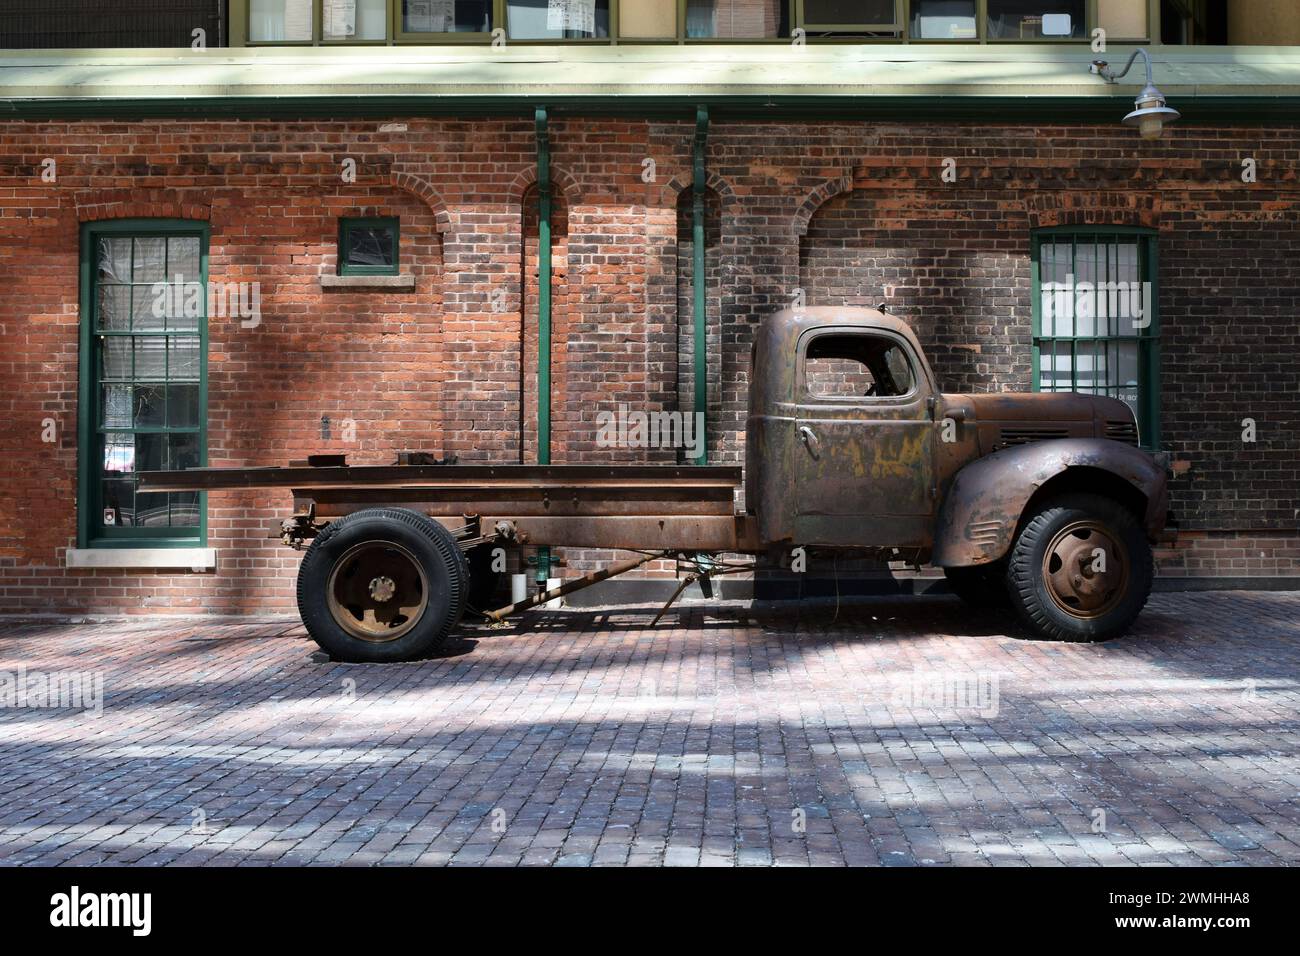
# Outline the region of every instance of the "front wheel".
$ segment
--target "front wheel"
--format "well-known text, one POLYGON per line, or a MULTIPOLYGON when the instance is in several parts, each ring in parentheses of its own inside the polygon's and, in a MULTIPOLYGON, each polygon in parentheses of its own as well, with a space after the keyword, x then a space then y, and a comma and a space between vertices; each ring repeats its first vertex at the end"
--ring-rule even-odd
POLYGON ((1132 513, 1112 499, 1092 494, 1070 494, 1050 500, 1028 517, 1014 545, 1007 568, 1007 588, 1013 606, 1026 626, 1038 637, 1075 642, 1102 641, 1123 633, 1144 607, 1152 587, 1153 559, 1142 528, 1132 513))
POLYGON ((381 662, 411 660, 429 655, 441 645, 462 614, 468 580, 466 561, 452 534, 440 524, 423 515, 405 509, 381 508, 359 511, 331 523, 316 538, 300 564, 297 585, 297 605, 309 635, 335 660, 351 662, 381 662))

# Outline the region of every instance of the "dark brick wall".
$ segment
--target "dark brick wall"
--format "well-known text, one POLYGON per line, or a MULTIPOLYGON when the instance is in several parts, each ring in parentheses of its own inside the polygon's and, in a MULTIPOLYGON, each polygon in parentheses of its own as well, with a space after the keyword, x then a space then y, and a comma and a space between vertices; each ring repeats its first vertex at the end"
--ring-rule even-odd
MULTIPOLYGON (((536 282, 533 129, 527 121, 398 119, 386 121, 0 123, 0 445, 11 472, 0 493, 0 602, 6 610, 253 610, 291 607, 294 556, 264 537, 284 500, 256 493, 211 495, 211 539, 222 564, 212 575, 64 571, 63 551, 75 543, 78 224, 89 220, 148 216, 200 218, 212 224, 212 279, 261 282, 264 319, 255 331, 215 318, 211 326, 209 444, 213 464, 266 464, 320 450, 346 451, 355 462, 383 462, 408 447, 479 461, 535 460, 536 282), (401 216, 404 270, 417 278, 414 293, 322 291, 318 276, 334 272, 335 221, 341 215, 401 216), (320 415, 357 422, 357 442, 319 441, 320 415), (342 158, 358 160, 358 182, 340 182, 342 158), (40 422, 57 419, 59 442, 41 443, 40 422), (58 182, 41 182, 40 162, 57 159, 58 182)), ((1300 402, 1296 317, 1300 296, 1296 129, 1177 129, 1165 140, 1146 144, 1121 127, 905 126, 858 123, 715 124, 710 133, 710 460, 741 461, 751 330, 763 315, 803 294, 810 304, 886 302, 914 323, 947 389, 1021 389, 1029 387, 1029 229, 1070 222, 1149 225, 1159 232, 1164 442, 1179 472, 1173 503, 1193 536, 1161 557, 1170 573, 1286 574, 1299 572, 1300 402), (1240 182, 1240 159, 1256 158, 1259 182, 1240 182), (1245 417, 1257 420, 1258 443, 1240 441, 1245 417), (957 182, 939 180, 944 157, 957 160, 957 182)), ((674 452, 596 447, 596 412, 624 402, 642 410, 689 408, 689 237, 691 122, 562 119, 552 125, 558 220, 553 461, 664 461, 674 452), (654 181, 644 181, 644 158, 655 159, 654 181)))

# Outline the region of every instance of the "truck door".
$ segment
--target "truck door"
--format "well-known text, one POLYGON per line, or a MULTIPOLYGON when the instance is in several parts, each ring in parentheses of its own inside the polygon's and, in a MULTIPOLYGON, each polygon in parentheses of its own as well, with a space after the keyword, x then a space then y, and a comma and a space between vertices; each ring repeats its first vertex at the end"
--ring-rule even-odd
POLYGON ((929 402, 934 392, 921 363, 906 339, 885 330, 830 327, 810 330, 799 340, 796 381, 796 483, 795 531, 797 544, 816 545, 926 547, 931 544, 935 478, 935 426, 929 402))

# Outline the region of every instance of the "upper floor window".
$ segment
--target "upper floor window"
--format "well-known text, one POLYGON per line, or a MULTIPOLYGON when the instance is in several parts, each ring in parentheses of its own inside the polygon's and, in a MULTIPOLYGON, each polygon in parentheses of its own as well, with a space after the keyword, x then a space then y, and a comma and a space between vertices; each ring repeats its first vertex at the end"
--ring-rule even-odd
POLYGON ((845 33, 851 34, 896 33, 901 29, 898 16, 900 4, 894 0, 797 0, 796 6, 799 22, 810 35, 845 33))
POLYGON ((494 27, 493 0, 400 0, 400 14, 396 35, 401 38, 414 38, 422 35, 460 33, 489 35, 494 27))
POLYGON ((494 31, 503 28, 508 39, 527 42, 547 41, 706 42, 788 40, 797 27, 810 39, 895 39, 990 42, 1088 41, 1093 26, 1102 26, 1113 42, 1149 39, 1149 9, 1156 9, 1143 0, 235 0, 232 9, 232 33, 235 44, 359 44, 489 42, 494 31))
POLYGON ((684 38, 695 40, 720 39, 769 39, 789 36, 788 5, 784 0, 686 0, 684 38))
POLYGON ((935 40, 950 39, 974 39, 978 37, 976 0, 912 0, 910 6, 909 35, 914 38, 935 40))
POLYGON ((251 42, 269 42, 310 43, 315 39, 314 0, 249 0, 248 27, 248 37, 251 42))
POLYGON ((507 30, 510 39, 541 40, 608 38, 610 34, 610 0, 506 0, 507 30))
POLYGON ((321 9, 322 19, 321 30, 323 39, 328 41, 349 40, 384 41, 388 35, 388 0, 322 0, 321 9))
POLYGON ((1006 40, 1079 39, 1085 37, 1086 7, 1085 0, 985 0, 987 8, 987 20, 986 29, 988 38, 1006 40))

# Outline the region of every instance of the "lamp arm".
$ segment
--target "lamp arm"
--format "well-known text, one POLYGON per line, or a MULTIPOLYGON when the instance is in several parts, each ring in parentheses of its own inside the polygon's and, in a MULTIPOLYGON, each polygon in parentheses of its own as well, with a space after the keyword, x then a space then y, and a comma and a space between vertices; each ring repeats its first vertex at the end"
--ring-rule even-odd
POLYGON ((1093 69, 1108 82, 1115 83, 1129 72, 1135 60, 1139 54, 1143 57, 1146 71, 1146 81, 1148 86, 1153 85, 1152 66, 1150 57, 1145 47, 1137 47, 1130 56, 1123 70, 1117 73, 1111 71, 1107 62, 1099 60, 1092 63, 1093 69))

